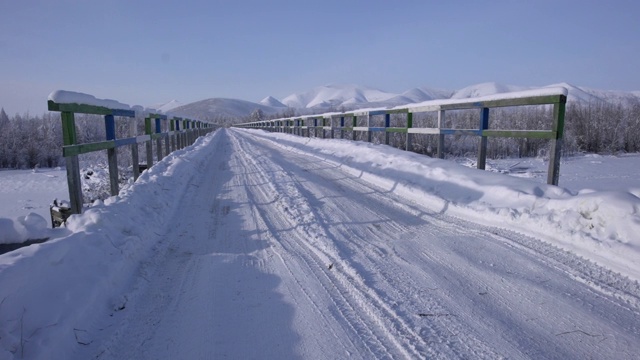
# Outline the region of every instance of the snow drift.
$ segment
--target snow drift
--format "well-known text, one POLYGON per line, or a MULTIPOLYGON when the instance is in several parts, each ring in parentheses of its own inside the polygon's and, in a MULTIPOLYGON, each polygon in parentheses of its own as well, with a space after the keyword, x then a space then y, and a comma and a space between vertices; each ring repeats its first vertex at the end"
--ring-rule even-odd
POLYGON ((174 152, 142 174, 136 183, 103 203, 98 202, 82 214, 70 216, 67 227, 71 234, 42 244, 28 246, 0 256, 0 358, 69 358, 69 354, 54 352, 73 348, 74 344, 86 342, 91 335, 82 330, 82 325, 105 313, 118 311, 126 306, 126 298, 115 295, 128 286, 139 266, 159 240, 165 227, 170 226, 172 217, 182 207, 178 199, 187 191, 190 180, 209 159, 209 154, 205 149, 216 137, 212 135, 198 139, 194 145, 174 152))
POLYGON ((255 135, 267 138, 294 151, 299 151, 339 165, 343 169, 364 177, 410 199, 428 205, 435 210, 483 224, 510 229, 545 240, 636 280, 640 279, 640 227, 640 198, 630 192, 624 191, 593 192, 587 190, 575 193, 563 188, 514 177, 467 168, 450 161, 432 158, 382 145, 351 141, 304 138, 278 133, 269 133, 259 130, 245 129, 255 135))

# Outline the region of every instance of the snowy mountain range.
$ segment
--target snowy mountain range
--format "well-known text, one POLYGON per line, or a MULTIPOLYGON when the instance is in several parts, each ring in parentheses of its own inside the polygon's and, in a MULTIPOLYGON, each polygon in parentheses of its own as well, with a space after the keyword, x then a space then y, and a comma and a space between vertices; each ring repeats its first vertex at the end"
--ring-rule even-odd
MULTIPOLYGON (((269 95, 258 103, 236 99, 213 98, 182 105, 175 100, 161 105, 154 108, 171 115, 207 119, 213 119, 217 117, 238 118, 246 117, 259 108, 266 116, 281 113, 288 108, 292 108, 300 114, 337 110, 349 110, 367 107, 388 107, 420 102, 437 99, 460 99, 541 88, 535 87, 499 84, 494 82, 488 82, 473 85, 454 91, 421 87, 411 89, 399 94, 388 92, 374 88, 350 84, 333 84, 317 87, 304 92, 292 94, 281 100, 269 95)), ((550 84, 544 87, 553 87, 562 86, 568 89, 569 95, 568 102, 597 102, 624 103, 640 100, 640 91, 631 92, 598 90, 581 87, 566 83, 550 84)))
POLYGON ((222 118, 243 118, 248 116, 254 111, 258 109, 262 111, 265 115, 271 115, 282 111, 286 106, 281 106, 265 105, 244 100, 223 98, 211 98, 176 107, 168 111, 167 115, 208 120, 214 120, 222 118))

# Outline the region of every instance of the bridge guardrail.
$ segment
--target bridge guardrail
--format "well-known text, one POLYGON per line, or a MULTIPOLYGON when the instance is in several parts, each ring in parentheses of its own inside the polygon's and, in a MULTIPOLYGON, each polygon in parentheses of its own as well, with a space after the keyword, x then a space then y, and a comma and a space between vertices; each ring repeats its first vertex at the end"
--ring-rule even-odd
POLYGON ((486 169, 487 137, 498 137, 548 139, 551 143, 551 148, 547 184, 558 185, 561 149, 564 130, 564 121, 567 96, 567 90, 563 87, 550 88, 510 93, 506 93, 476 98, 435 100, 389 108, 382 108, 355 110, 348 112, 336 112, 257 121, 233 125, 244 128, 257 128, 269 131, 285 132, 302 136, 311 136, 311 128, 316 136, 319 132, 324 139, 328 130, 331 138, 335 138, 335 132, 339 131, 343 139, 346 131, 350 131, 354 141, 358 132, 367 132, 367 141, 371 142, 372 132, 385 132, 385 144, 389 144, 389 133, 405 133, 405 149, 411 149, 412 134, 425 134, 438 135, 437 152, 439 158, 444 158, 444 137, 448 135, 467 135, 480 137, 477 159, 477 169, 486 169), (553 105, 553 119, 550 129, 519 130, 507 129, 490 129, 490 109, 495 108, 527 106, 532 105, 553 105), (477 128, 466 129, 444 128, 445 111, 467 110, 470 109, 480 109, 480 119, 477 128), (437 112, 437 127, 413 127, 413 113, 437 112), (391 127, 391 114, 406 114, 405 127, 391 127), (370 126, 372 116, 385 116, 384 126, 370 126), (357 126, 357 119, 366 116, 367 126, 357 126), (350 118, 350 122, 345 121, 350 118))
MULTIPOLYGON (((155 139, 156 155, 158 162, 173 151, 183 148, 193 143, 198 137, 214 130, 213 124, 200 121, 175 117, 168 119, 166 115, 151 113, 145 115, 145 134, 127 138, 117 139, 115 129, 115 117, 132 118, 132 129, 136 128, 135 110, 127 109, 128 106, 111 100, 102 100, 96 99, 89 95, 76 93, 68 93, 92 98, 98 102, 89 101, 85 103, 58 101, 51 99, 55 92, 49 96, 48 105, 48 111, 56 111, 61 113, 63 140, 63 154, 65 158, 70 201, 71 213, 78 214, 82 212, 83 200, 78 155, 99 151, 107 151, 110 182, 110 192, 112 196, 119 194, 117 156, 116 149, 123 146, 131 146, 132 159, 134 178, 138 178, 140 174, 138 144, 146 144, 146 162, 147 168, 152 167, 154 160, 153 148, 155 139), (106 141, 78 144, 75 121, 75 114, 91 114, 104 116, 106 136, 106 141), (164 127, 169 130, 162 133, 162 120, 169 123, 164 127), (151 128, 153 120, 155 128, 151 128), (164 138, 164 152, 162 142, 164 138)), ((73 99, 73 95, 68 98, 73 99)))

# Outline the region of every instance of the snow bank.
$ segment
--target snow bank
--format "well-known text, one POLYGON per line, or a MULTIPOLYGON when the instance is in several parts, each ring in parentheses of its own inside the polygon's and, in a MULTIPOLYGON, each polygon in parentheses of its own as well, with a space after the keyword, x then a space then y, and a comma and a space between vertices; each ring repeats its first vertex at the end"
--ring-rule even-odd
POLYGON ((59 104, 81 104, 105 107, 110 109, 125 110, 133 110, 138 115, 144 116, 150 114, 159 112, 154 108, 148 108, 141 105, 135 105, 131 106, 111 99, 99 99, 92 95, 83 93, 61 90, 57 90, 49 94, 48 99, 49 100, 59 104))
POLYGON ((440 212, 488 225, 511 229, 552 243, 636 280, 640 279, 640 198, 628 191, 584 191, 575 193, 563 188, 539 183, 532 180, 468 168, 450 161, 442 160, 404 151, 387 146, 353 141, 305 138, 279 133, 268 133, 260 130, 244 129, 258 136, 269 139, 282 146, 331 162, 352 173, 440 212))
POLYGON ((14 219, 10 218, 0 218, 0 244, 21 243, 30 240, 34 240, 45 239, 51 237, 52 229, 48 229, 48 221, 41 216, 35 213, 30 213, 25 216, 20 216, 14 219))
MULTIPOLYGON (((69 218, 67 228, 72 234, 40 244, 28 246, 0 256, 0 349, 0 359, 23 358, 74 358, 67 351, 81 344, 90 342, 94 335, 83 329, 101 316, 118 311, 126 307, 127 298, 113 295, 128 287, 142 260, 148 258, 181 205, 177 200, 187 191, 189 182, 210 159, 210 151, 202 151, 218 138, 214 134, 199 139, 194 145, 174 152, 142 174, 136 183, 121 192, 120 196, 110 198, 93 206, 80 215, 74 215, 69 218)), ((41 223, 40 219, 28 215, 24 220, 25 224, 41 223)), ((10 229, 8 224, 2 230, 10 229)))

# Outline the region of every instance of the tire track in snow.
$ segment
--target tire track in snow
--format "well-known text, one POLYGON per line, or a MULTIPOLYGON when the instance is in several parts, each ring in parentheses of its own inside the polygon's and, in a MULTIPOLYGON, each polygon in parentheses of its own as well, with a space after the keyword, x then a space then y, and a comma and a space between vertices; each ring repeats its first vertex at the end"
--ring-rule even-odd
MULTIPOLYGON (((336 202, 339 196, 327 195, 330 190, 325 187, 315 190, 316 196, 306 187, 312 189, 321 182, 316 179, 298 180, 296 174, 313 172, 314 162, 307 157, 280 153, 260 156, 270 162, 281 163, 275 166, 280 169, 287 167, 293 169, 295 163, 304 163, 310 168, 297 171, 267 171, 267 173, 283 174, 283 179, 287 179, 287 184, 295 184, 295 189, 279 191, 297 194, 296 198, 301 199, 303 203, 300 207, 305 208, 314 215, 308 222, 322 228, 318 231, 335 246, 322 251, 330 263, 340 264, 341 270, 346 276, 345 283, 358 283, 357 289, 363 289, 360 296, 370 299, 370 309, 377 314, 377 318, 388 323, 382 327, 391 332, 390 336, 403 342, 425 356, 444 356, 457 357, 472 354, 477 357, 493 358, 497 355, 475 336, 465 333, 465 326, 451 318, 438 318, 434 323, 420 324, 409 319, 418 317, 419 308, 412 313, 403 310, 401 314, 390 307, 406 298, 416 299, 415 293, 425 286, 416 282, 391 261, 382 265, 379 253, 393 253, 367 240, 367 237, 384 238, 394 232, 404 233, 411 227, 421 226, 420 230, 430 231, 430 227, 421 225, 425 222, 419 219, 409 221, 407 225, 397 222, 398 218, 407 218, 406 206, 399 206, 398 198, 357 178, 332 169, 326 171, 333 173, 338 173, 339 183, 347 189, 346 193, 354 193, 338 205, 319 213, 320 209, 309 204, 319 197, 329 197, 336 202), (395 221, 388 218, 378 223, 389 225, 386 230, 381 226, 375 229, 378 234, 357 233, 349 226, 338 226, 336 235, 336 227, 325 224, 325 220, 338 219, 348 219, 354 214, 359 214, 359 218, 363 218, 362 212, 368 213, 373 217, 380 218, 386 212, 398 212, 395 217, 395 221), (382 274, 375 279, 374 290, 360 274, 365 272, 382 274), (353 258, 361 254, 370 255, 370 259, 362 264, 353 264, 353 258), (395 295, 391 298, 381 292, 380 283, 386 283, 388 291, 393 291, 395 295), (464 341, 448 340, 456 338, 461 333, 465 334, 464 341), (430 338, 429 342, 424 342, 422 334, 427 334, 430 338), (433 338, 437 344, 437 352, 433 352, 433 338), (347 243, 353 244, 347 247, 339 245, 347 243), (371 210, 376 208, 382 211, 371 210)), ((448 313, 438 303, 426 301, 422 303, 422 308, 440 314, 448 313)), ((244 141, 249 142, 254 156, 264 145, 243 137, 244 141)), ((270 181, 275 184, 283 183, 282 179, 275 177, 270 181)), ((336 178, 324 179, 329 184, 333 185, 336 178)), ((344 291, 352 291, 348 288, 344 291)))
MULTIPOLYGON (((328 264, 340 262, 332 250, 319 246, 327 236, 318 224, 317 215, 307 202, 299 184, 290 181, 291 175, 261 154, 253 152, 247 157, 256 167, 262 169, 257 173, 268 174, 269 178, 261 182, 267 184, 273 184, 270 194, 280 194, 272 201, 267 191, 258 196, 257 203, 275 203, 281 214, 264 211, 262 216, 276 222, 283 218, 290 218, 289 225, 297 230, 297 239, 288 242, 288 250, 294 252, 297 257, 304 260, 309 268, 315 271, 318 279, 328 281, 324 286, 327 292, 332 293, 332 299, 341 298, 344 302, 338 309, 346 307, 346 311, 341 311, 341 315, 347 319, 357 316, 363 324, 369 324, 373 322, 373 326, 364 326, 359 329, 359 336, 364 331, 370 334, 368 339, 373 339, 384 348, 389 347, 382 342, 391 344, 401 351, 401 356, 413 358, 424 356, 427 348, 419 336, 399 317, 358 277, 356 272, 346 266, 339 270, 327 271, 328 264), (410 341, 399 341, 404 337, 409 337, 410 341), (394 328, 400 328, 391 334, 387 333, 394 328), (330 289, 337 286, 338 292, 330 289), (369 315, 365 319, 361 314, 369 315), (260 161, 255 158, 264 159, 260 161)), ((247 145, 246 139, 241 138, 238 144, 239 149, 250 148, 254 151, 258 150, 254 145, 247 145)), ((273 210, 275 206, 269 206, 269 210, 273 210)), ((380 353, 373 352, 378 358, 380 353)), ((349 326, 356 326, 351 322, 349 326)))
MULTIPOLYGON (((263 239, 269 242, 274 249, 273 252, 278 258, 281 264, 286 270, 291 279, 298 285, 295 289, 289 288, 291 293, 302 292, 305 298, 314 308, 322 319, 324 324, 323 328, 330 331, 334 339, 345 348, 352 348, 357 349, 358 345, 353 342, 350 337, 347 337, 348 346, 344 346, 344 339, 337 334, 331 326, 327 326, 332 323, 322 310, 323 306, 315 298, 306 288, 307 284, 303 283, 299 276, 289 264, 292 261, 298 260, 298 258, 285 254, 281 254, 282 250, 277 249, 278 246, 283 246, 281 242, 274 238, 272 234, 278 232, 270 222, 269 218, 264 216, 264 212, 259 209, 260 204, 270 203, 268 194, 262 190, 257 197, 253 188, 258 186, 269 184, 265 182, 260 183, 259 181, 265 180, 260 173, 260 169, 246 161, 242 161, 242 155, 246 156, 250 156, 242 151, 238 146, 234 146, 236 153, 241 155, 237 158, 244 168, 254 170, 250 172, 244 171, 244 181, 241 185, 244 189, 251 203, 251 214, 253 221, 260 225, 261 228, 270 229, 264 235, 263 239)), ((293 300, 299 308, 304 306, 303 302, 299 301, 297 297, 293 297, 293 300)), ((369 353, 373 354, 370 348, 365 348, 369 353)), ((307 268, 311 268, 307 262, 307 268)), ((329 293, 325 287, 324 289, 329 293)))
MULTIPOLYGON (((314 248, 310 249, 304 246, 314 235, 305 230, 305 224, 313 220, 302 216, 296 217, 293 212, 295 207, 292 203, 282 199, 277 195, 272 200, 273 194, 280 194, 275 188, 270 185, 274 183, 262 175, 270 171, 264 171, 254 160, 249 166, 257 170, 251 174, 258 177, 262 187, 248 187, 247 191, 253 199, 254 204, 272 204, 279 201, 289 205, 280 206, 281 209, 286 209, 282 213, 274 214, 258 207, 260 217, 264 219, 264 223, 272 229, 271 233, 276 233, 278 228, 288 228, 296 230, 294 235, 286 234, 280 235, 275 240, 290 254, 280 254, 281 259, 285 257, 289 260, 283 260, 284 265, 289 261, 302 261, 308 276, 315 278, 328 296, 328 299, 338 311, 338 321, 343 318, 342 326, 347 326, 355 337, 365 340, 363 344, 367 352, 376 358, 393 357, 383 340, 372 331, 369 320, 363 318, 362 313, 358 308, 354 307, 353 300, 346 297, 343 287, 336 291, 336 287, 341 285, 324 271, 329 263, 328 258, 314 248), (281 220, 293 216, 290 222, 281 220), (267 193, 264 188, 273 190, 267 193)), ((322 317, 326 319, 323 309, 324 305, 314 300, 315 296, 304 290, 310 284, 298 283, 305 293, 308 300, 312 302, 322 317)), ((236 148, 239 153, 245 153, 247 159, 254 158, 256 154, 246 154, 242 145, 238 143, 236 148)), ((288 267, 290 274, 296 278, 301 277, 288 267)), ((351 343, 358 347, 350 337, 351 343)), ((273 210, 273 205, 268 207, 273 210)))
MULTIPOLYGON (((384 329, 384 336, 391 338, 398 348, 411 349, 415 353, 403 355, 408 357, 442 355, 448 351, 453 351, 449 356, 455 356, 455 350, 446 348, 440 348, 438 353, 432 352, 430 345, 423 341, 422 336, 413 329, 414 325, 407 322, 403 316, 399 316, 389 303, 395 302, 381 296, 377 291, 371 288, 359 274, 360 270, 354 269, 350 264, 348 253, 344 258, 334 246, 326 247, 316 245, 321 241, 302 241, 304 245, 321 260, 314 265, 319 268, 325 267, 329 264, 338 264, 331 273, 339 283, 344 286, 340 289, 341 294, 348 294, 359 303, 362 310, 370 314, 379 328, 384 329)), ((253 158, 265 159, 259 166, 265 167, 264 174, 275 174, 267 182, 275 184, 272 193, 287 194, 286 201, 279 199, 281 209, 285 209, 285 213, 291 213, 291 209, 295 209, 303 215, 297 214, 298 221, 293 223, 303 224, 302 236, 311 239, 315 238, 336 244, 335 237, 329 234, 321 219, 323 215, 319 215, 316 209, 309 204, 309 200, 314 198, 297 179, 295 175, 274 164, 276 156, 267 156, 259 153, 258 147, 254 144, 248 145, 243 146, 251 149, 253 158), (297 204, 292 204, 295 200, 299 200, 297 204)), ((479 341, 467 336, 462 347, 466 349, 464 353, 471 353, 496 356, 493 352, 488 349, 479 341)), ((445 330, 448 337, 451 330, 446 330, 431 328, 426 333, 443 335, 445 330)), ((416 284, 409 284, 402 289, 414 289, 416 284)), ((308 252, 298 252, 298 256, 305 257, 308 252)), ((251 141, 243 138, 244 143, 251 141)), ((342 215, 354 214, 348 212, 342 215)), ((361 240, 362 245, 362 237, 357 237, 361 240)), ((375 260, 380 260, 377 256, 375 260)))
MULTIPOLYGON (((493 311, 486 320, 478 319, 477 309, 477 300, 471 299, 465 308, 450 300, 441 302, 452 313, 456 312, 467 321, 475 321, 474 327, 480 336, 491 330, 494 324, 498 329, 511 324, 533 334, 539 331, 548 332, 544 335, 540 333, 536 335, 539 339, 530 341, 523 335, 509 335, 506 340, 496 338, 489 340, 505 352, 511 356, 530 356, 534 354, 550 356, 555 353, 548 349, 556 349, 556 355, 570 349, 565 355, 569 358, 580 358, 579 354, 595 356, 607 356, 625 354, 624 348, 632 349, 634 340, 638 338, 638 329, 634 325, 634 318, 639 319, 636 303, 638 299, 633 289, 637 288, 637 284, 629 284, 620 277, 592 264, 587 264, 573 255, 560 251, 537 240, 508 231, 473 224, 412 205, 408 202, 400 200, 398 207, 417 217, 430 222, 432 226, 415 227, 416 223, 395 228, 402 232, 412 228, 413 236, 410 240, 420 240, 416 232, 422 230, 429 232, 430 227, 437 228, 440 234, 450 238, 455 238, 456 234, 470 238, 478 238, 480 243, 487 248, 502 253, 515 252, 516 258, 521 257, 533 263, 527 266, 541 266, 547 271, 551 270, 554 276, 562 276, 544 289, 539 289, 542 293, 554 291, 560 292, 555 296, 564 296, 561 300, 561 307, 567 309, 566 313, 558 313, 557 309, 540 306, 534 311, 536 316, 548 317, 542 323, 533 326, 519 322, 533 322, 533 318, 519 319, 517 312, 527 309, 523 304, 538 305, 521 294, 523 282, 531 282, 532 285, 539 286, 538 282, 546 283, 544 278, 537 279, 527 274, 509 274, 509 269, 498 270, 486 261, 480 268, 474 263, 468 270, 459 264, 493 257, 462 252, 446 243, 440 241, 436 252, 428 251, 417 251, 409 253, 404 249, 402 253, 392 252, 410 267, 417 268, 417 264, 422 262, 429 265, 430 269, 435 270, 435 276, 426 276, 418 271, 410 275, 430 281, 437 280, 438 287, 447 288, 445 297, 458 296, 461 287, 472 293, 477 288, 496 289, 496 293, 479 290, 474 296, 483 301, 490 299, 495 303, 490 306, 480 304, 480 311, 493 311), (566 333, 561 326, 572 327, 585 326, 584 329, 607 329, 608 333, 597 338, 609 346, 600 347, 598 341, 591 345, 579 348, 556 335, 566 333), (600 304, 606 306, 603 310, 599 310, 593 318, 589 319, 589 314, 584 314, 585 309, 595 308, 600 309, 600 305, 591 304, 600 304), (572 321, 569 312, 583 317, 582 321, 572 321), (592 283, 603 283, 614 288, 603 291, 601 284, 594 287, 592 283), (578 281, 589 286, 585 289, 571 279, 576 279, 576 273, 580 275, 578 281), (605 320, 611 312, 614 318, 613 324, 608 324, 609 320, 605 320), (502 276, 506 284, 492 284, 502 276), (623 300, 623 304, 611 298, 611 293, 615 293, 613 297, 623 300), (487 273, 473 274, 472 269, 480 270, 487 273), (571 294, 566 296, 562 292, 565 287, 571 294), (458 266, 451 266, 448 262, 454 260, 458 266), (562 318, 561 322, 554 323, 555 318, 562 318), (470 284, 475 283, 476 288, 471 289, 470 284), (619 315, 616 307, 622 306, 619 315), (612 338, 614 333, 619 333, 618 337, 612 338), (443 253, 444 249, 453 254, 443 253), (578 310, 571 311, 576 305, 578 310), (496 311, 505 311, 502 315, 496 311), (454 279, 447 280, 450 275, 454 279), (616 283, 623 286, 615 287, 616 283), (504 296, 498 292, 505 292, 504 296), (487 320, 487 324, 482 323, 487 320)), ((313 154, 280 146, 272 140, 257 134, 242 133, 244 137, 252 139, 253 150, 270 148, 274 151, 267 156, 282 165, 296 163, 302 170, 288 176, 301 178, 296 182, 302 189, 318 187, 319 181, 311 176, 306 176, 305 172, 311 172, 316 175, 330 172, 321 168, 332 165, 313 154), (285 148, 285 151, 274 150, 279 147, 285 148)), ((361 212, 365 211, 372 198, 395 200, 397 197, 371 185, 372 192, 362 190, 367 187, 362 181, 355 181, 360 185, 355 185, 348 190, 364 193, 361 200, 356 196, 348 198, 362 207, 361 212)), ((314 195, 312 190, 305 194, 306 199, 322 209, 323 203, 318 199, 331 197, 333 202, 334 196, 326 193, 331 187, 325 187, 314 195)), ((445 326, 452 326, 452 333, 469 335, 468 325, 459 321, 449 321, 445 326)), ((349 187, 346 174, 334 168, 332 172, 341 174, 336 176, 327 176, 327 179, 340 182, 340 186, 349 187)), ((372 258, 370 262, 363 263, 362 268, 373 265, 376 270, 390 269, 386 266, 375 268, 376 259, 372 258)), ((323 224, 327 233, 335 232, 336 224, 323 224)), ((331 214, 323 210, 316 219, 331 219, 331 214)), ((344 257, 354 256, 357 242, 350 242, 354 245, 345 249, 354 251, 344 257)), ((350 237, 336 235, 343 243, 347 243, 350 237)), ((393 278, 392 272, 386 272, 384 276, 393 278)), ((492 260, 499 265, 505 259, 492 260)), ((470 353, 474 352, 473 346, 478 344, 466 348, 470 353)), ((526 291, 531 296, 537 296, 536 292, 526 291)), ((360 253, 374 254, 374 251, 361 251, 360 253)), ((385 228, 385 223, 381 221, 381 230, 385 228)), ((368 243, 364 242, 359 245, 365 248, 368 243)), ((597 331, 592 331, 592 335, 599 335, 597 331)), ((370 249, 376 249, 377 245, 372 245, 370 249)), ((422 269, 416 269, 424 271, 425 265, 421 265, 422 269)), ((383 211, 388 211, 390 207, 385 207, 383 211)), ((457 355, 465 356, 463 351, 457 355)), ((349 214, 352 208, 344 212, 349 214)), ((332 211, 340 211, 334 207, 332 211)), ((436 332, 436 336, 444 334, 436 332)), ((354 237, 358 239, 361 234, 354 237)), ((381 290, 377 285, 376 290, 381 290)), ((488 353, 483 354, 489 357, 488 353)))

